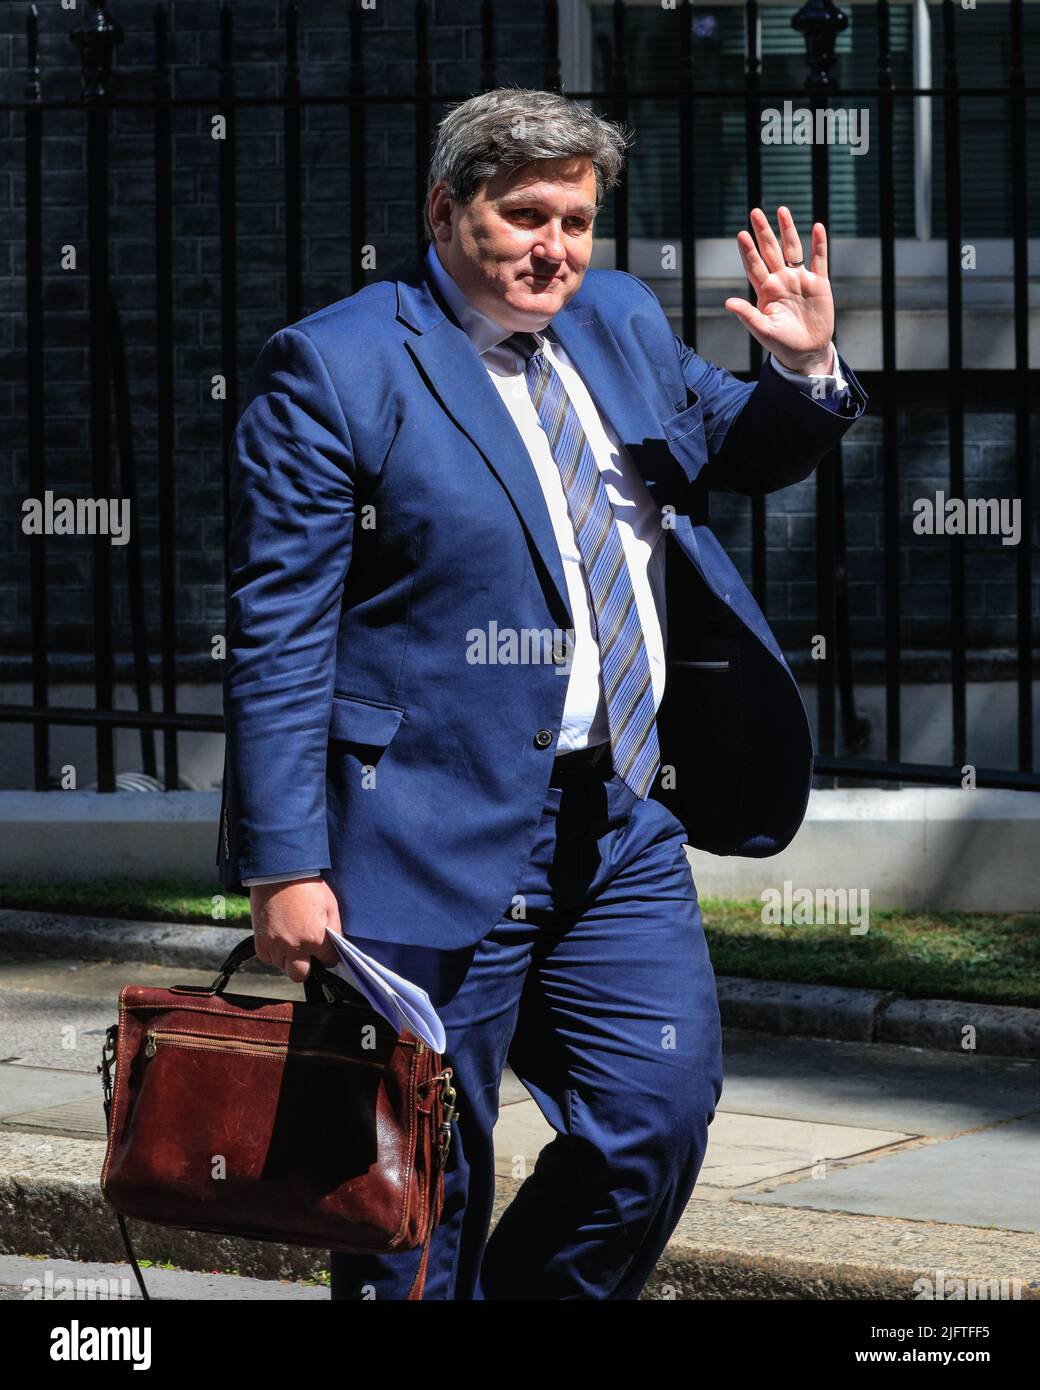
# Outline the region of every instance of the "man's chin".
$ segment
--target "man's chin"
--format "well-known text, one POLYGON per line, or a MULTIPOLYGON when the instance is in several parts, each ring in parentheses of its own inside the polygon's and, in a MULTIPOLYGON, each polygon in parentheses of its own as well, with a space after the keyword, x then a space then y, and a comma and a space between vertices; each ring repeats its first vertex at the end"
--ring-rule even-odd
POLYGON ((519 313, 544 319, 552 316, 564 306, 570 296, 555 288, 547 288, 543 291, 533 290, 522 290, 509 299, 510 307, 519 313))

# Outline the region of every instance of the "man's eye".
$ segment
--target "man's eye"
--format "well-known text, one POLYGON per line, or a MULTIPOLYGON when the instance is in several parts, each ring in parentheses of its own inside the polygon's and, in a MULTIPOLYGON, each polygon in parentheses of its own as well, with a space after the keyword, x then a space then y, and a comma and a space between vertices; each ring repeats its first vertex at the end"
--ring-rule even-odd
MULTIPOLYGON (((510 213, 514 218, 520 220, 542 220, 542 214, 539 209, 531 208, 513 208, 510 213)), ((579 217, 565 219, 569 230, 579 233, 584 232, 590 225, 588 219, 579 217)))

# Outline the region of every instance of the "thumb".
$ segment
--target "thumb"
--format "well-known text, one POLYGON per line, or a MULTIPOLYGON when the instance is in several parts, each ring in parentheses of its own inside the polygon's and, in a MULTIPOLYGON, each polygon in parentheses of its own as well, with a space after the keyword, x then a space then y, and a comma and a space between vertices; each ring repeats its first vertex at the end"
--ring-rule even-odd
POLYGON ((741 297, 729 297, 724 302, 724 307, 742 321, 749 331, 758 339, 759 334, 769 330, 769 322, 761 312, 747 300, 741 297))

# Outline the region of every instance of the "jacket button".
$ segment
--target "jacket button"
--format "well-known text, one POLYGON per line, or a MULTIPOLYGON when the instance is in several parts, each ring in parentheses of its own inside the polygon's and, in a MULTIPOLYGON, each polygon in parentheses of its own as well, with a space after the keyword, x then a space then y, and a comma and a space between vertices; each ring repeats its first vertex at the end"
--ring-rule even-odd
POLYGON ((554 735, 550 729, 542 729, 538 730, 534 738, 534 744, 539 748, 548 748, 553 742, 554 735))

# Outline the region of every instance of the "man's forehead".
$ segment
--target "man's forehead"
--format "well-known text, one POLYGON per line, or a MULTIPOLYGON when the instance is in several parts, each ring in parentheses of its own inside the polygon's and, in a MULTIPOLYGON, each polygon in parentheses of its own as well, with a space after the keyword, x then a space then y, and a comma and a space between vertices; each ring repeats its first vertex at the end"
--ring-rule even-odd
POLYGON ((535 199, 548 202, 563 199, 571 206, 581 207, 588 211, 594 211, 595 171, 590 159, 584 168, 571 161, 560 161, 557 167, 535 169, 528 165, 511 173, 498 175, 485 183, 485 195, 501 202, 513 202, 535 199))

